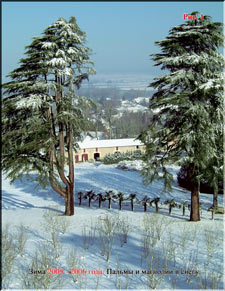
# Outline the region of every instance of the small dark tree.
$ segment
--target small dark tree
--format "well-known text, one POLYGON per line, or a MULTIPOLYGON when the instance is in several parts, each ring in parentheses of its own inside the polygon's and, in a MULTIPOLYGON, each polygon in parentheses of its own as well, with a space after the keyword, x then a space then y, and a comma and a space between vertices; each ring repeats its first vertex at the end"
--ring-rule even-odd
POLYGON ((77 196, 78 194, 79 203, 79 207, 82 203, 83 192, 78 192, 77 196))
POLYGON ((188 206, 188 201, 181 201, 182 209, 182 215, 185 216, 185 211, 187 204, 188 206))
POLYGON ((91 201, 94 200, 95 196, 96 197, 95 193, 91 190, 92 191, 88 191, 84 196, 84 199, 88 199, 88 205, 90 208, 91 204, 91 201))
POLYGON ((165 205, 169 205, 169 214, 170 216, 172 212, 172 208, 178 207, 178 204, 173 200, 175 199, 170 199, 172 200, 166 200, 164 203, 165 205))
POLYGON ((99 208, 101 208, 101 204, 105 199, 103 194, 101 193, 100 193, 96 195, 96 200, 100 201, 99 202, 99 208))
POLYGON ((146 196, 141 200, 141 202, 144 207, 144 212, 148 211, 147 210, 147 203, 148 203, 150 199, 146 196))
POLYGON ((211 217, 212 220, 214 220, 214 217, 215 209, 213 205, 209 208, 208 207, 208 211, 210 211, 212 216, 211 217))
POLYGON ((121 192, 119 192, 116 196, 116 197, 119 201, 119 210, 122 210, 122 202, 124 199, 124 194, 121 192))
POLYGON ((111 202, 113 198, 114 194, 114 192, 110 190, 108 192, 107 190, 104 196, 105 199, 109 201, 108 204, 108 209, 111 209, 111 202))
POLYGON ((128 199, 131 201, 131 211, 134 211, 134 201, 136 198, 136 194, 130 194, 128 199))
POLYGON ((154 199, 150 201, 150 205, 151 207, 154 202, 155 205, 155 210, 157 214, 159 210, 158 202, 159 204, 160 198, 161 197, 156 197, 158 198, 154 198, 154 199))

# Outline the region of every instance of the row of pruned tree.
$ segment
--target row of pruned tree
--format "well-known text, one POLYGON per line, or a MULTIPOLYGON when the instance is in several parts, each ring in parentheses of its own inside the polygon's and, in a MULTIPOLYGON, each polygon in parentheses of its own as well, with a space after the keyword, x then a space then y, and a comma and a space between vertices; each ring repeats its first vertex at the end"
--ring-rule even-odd
POLYGON ((120 210, 122 210, 122 203, 130 201, 131 209, 131 211, 134 211, 134 202, 136 205, 140 205, 144 207, 144 212, 147 212, 147 207, 155 207, 155 212, 158 213, 160 208, 160 205, 168 205, 169 209, 169 215, 171 215, 173 207, 174 208, 182 208, 182 215, 185 216, 185 212, 187 207, 190 211, 190 205, 187 200, 183 201, 180 202, 182 203, 175 202, 174 199, 166 200, 162 203, 160 203, 160 197, 151 198, 145 195, 143 199, 138 199, 136 195, 137 194, 125 194, 121 192, 115 193, 114 191, 110 190, 109 191, 105 191, 105 193, 100 193, 96 194, 93 190, 89 190, 91 191, 81 192, 81 191, 77 193, 78 200, 79 202, 79 206, 83 205, 82 204, 82 200, 88 200, 88 207, 91 207, 91 202, 95 202, 98 201, 98 205, 100 209, 102 206, 102 202, 108 201, 108 209, 111 209, 111 202, 118 203, 119 209, 120 210))

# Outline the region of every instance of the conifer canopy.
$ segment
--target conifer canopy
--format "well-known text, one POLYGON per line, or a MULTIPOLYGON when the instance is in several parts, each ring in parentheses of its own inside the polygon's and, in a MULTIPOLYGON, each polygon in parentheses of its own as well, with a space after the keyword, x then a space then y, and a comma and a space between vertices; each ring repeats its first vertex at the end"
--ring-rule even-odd
MULTIPOLYGON (((148 128, 140 134, 139 138, 146 146, 146 156, 145 154, 146 167, 143 171, 143 175, 145 183, 150 183, 155 179, 164 179, 165 189, 171 190, 172 175, 167 171, 166 166, 170 164, 189 165, 191 179, 194 183, 198 183, 201 178, 201 173, 205 172, 209 170, 208 164, 222 153, 222 144, 217 144, 222 141, 223 125, 223 80, 224 57, 219 51, 219 47, 224 45, 223 27, 222 23, 213 22, 209 16, 204 16, 203 21, 199 18, 195 20, 189 20, 185 23, 172 28, 165 40, 155 42, 160 48, 162 52, 151 55, 155 62, 155 66, 161 66, 161 70, 166 70, 166 74, 156 77, 150 86, 156 90, 150 101, 150 108, 155 113, 148 128), (162 153, 162 158, 155 157, 157 153, 162 153)), ((216 167, 222 167, 215 162, 216 167)), ((198 16, 197 12, 191 14, 198 16)))

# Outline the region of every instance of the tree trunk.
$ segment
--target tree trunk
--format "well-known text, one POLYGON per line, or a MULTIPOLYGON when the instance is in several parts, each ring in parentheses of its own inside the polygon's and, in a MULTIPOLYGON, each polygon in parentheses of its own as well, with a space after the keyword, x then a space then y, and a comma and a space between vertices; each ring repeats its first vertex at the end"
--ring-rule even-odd
POLYGON ((214 187, 213 200, 213 205, 215 211, 218 206, 218 187, 216 184, 214 187))
MULTIPOLYGON (((72 126, 73 125, 69 124, 66 131, 67 135, 68 158, 69 170, 69 174, 68 178, 69 182, 69 187, 67 187, 66 207, 65 214, 65 215, 70 216, 74 215, 74 169, 73 150, 73 131, 72 126)), ((64 150, 65 152, 64 141, 63 132, 61 133, 60 131, 60 156, 63 156, 63 163, 64 161, 64 150), (63 147, 63 152, 62 150, 63 147)), ((70 84, 69 89, 71 94, 70 99, 71 107, 72 105, 72 80, 70 80, 70 84)), ((63 165, 63 171, 64 169, 64 163, 63 165)))
POLYGON ((199 184, 200 183, 196 182, 192 184, 191 201, 191 208, 190 217, 190 221, 200 221, 200 209, 199 188, 199 184))
POLYGON ((65 213, 63 213, 67 216, 71 216, 74 215, 74 188, 72 183, 68 189, 67 187, 67 195, 65 199, 65 213))
POLYGON ((82 201, 82 197, 80 195, 79 200, 79 207, 81 205, 82 201))
POLYGON ((157 214, 159 209, 158 206, 158 202, 155 202, 155 208, 157 214))
POLYGON ((122 207, 122 200, 119 200, 119 208, 121 211, 122 207))
POLYGON ((134 208, 133 199, 131 199, 131 211, 134 211, 134 208))
POLYGON ((101 208, 101 205, 102 199, 103 198, 99 197, 99 208, 101 208))
POLYGON ((108 210, 109 209, 111 208, 111 198, 109 198, 108 210))
MULTIPOLYGON (((74 170, 73 151, 73 131, 71 123, 70 122, 67 128, 66 127, 67 139, 68 156, 69 170, 69 174, 68 178, 69 182, 69 187, 67 192, 66 207, 65 215, 72 216, 70 215, 74 215, 74 170)), ((70 101, 71 107, 73 103, 72 98, 72 80, 70 80, 70 84, 69 88, 70 92, 70 101)), ((65 149, 65 147, 63 147, 63 152, 65 149)), ((63 137, 62 140, 64 139, 63 137)))
POLYGON ((147 210, 147 203, 144 203, 144 212, 148 211, 147 210))
POLYGON ((191 184, 191 206, 190 217, 190 221, 200 221, 200 198, 199 194, 200 184, 199 182, 195 180, 198 172, 194 163, 192 163, 189 165, 188 172, 189 180, 191 184))
POLYGON ((91 202, 91 198, 89 197, 88 205, 90 208, 91 202))
POLYGON ((169 215, 171 215, 172 210, 172 206, 170 204, 169 206, 169 215))
POLYGON ((185 216, 185 205, 183 205, 183 216, 185 216))

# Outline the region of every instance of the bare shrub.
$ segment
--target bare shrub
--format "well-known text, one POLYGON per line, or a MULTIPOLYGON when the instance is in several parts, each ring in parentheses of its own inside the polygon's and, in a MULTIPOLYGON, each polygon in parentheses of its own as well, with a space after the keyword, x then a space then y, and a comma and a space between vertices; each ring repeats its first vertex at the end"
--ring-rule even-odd
POLYGON ((187 225, 187 224, 184 223, 183 225, 182 223, 182 227, 180 233, 181 234, 180 238, 181 252, 181 256, 183 260, 185 256, 185 252, 187 248, 187 243, 190 237, 191 233, 191 231, 187 225))
POLYGON ((2 230, 2 256, 1 272, 2 278, 2 284, 4 288, 5 288, 9 287, 10 279, 9 280, 10 274, 13 272, 13 268, 15 260, 17 256, 17 251, 15 241, 13 238, 13 236, 10 232, 9 234, 9 225, 7 224, 2 230))
POLYGON ((21 288, 26 289, 60 289, 63 285, 64 281, 62 275, 63 274, 49 274, 51 268, 57 268, 57 264, 54 258, 49 251, 48 245, 44 243, 40 243, 34 254, 31 259, 31 262, 24 267, 26 268, 20 269, 19 275, 20 273, 21 284, 22 284, 21 288), (32 272, 33 269, 33 274, 32 272))
POLYGON ((142 237, 142 241, 141 239, 142 244, 141 246, 142 254, 141 258, 142 258, 146 259, 148 256, 150 252, 151 247, 150 246, 150 239, 149 235, 147 235, 143 234, 142 237))
POLYGON ((207 264, 204 264, 204 268, 202 272, 201 270, 197 278, 197 283, 199 287, 199 289, 203 289, 214 290, 223 289, 223 273, 221 272, 210 270, 208 268, 207 264))
MULTIPOLYGON (((121 274, 116 273, 118 274, 115 275, 116 279, 114 282, 115 282, 115 287, 120 290, 122 285, 122 283, 121 274)), ((117 265, 116 270, 120 270, 120 259, 118 255, 117 256, 117 265)))
POLYGON ((116 216, 112 216, 106 215, 105 217, 101 219, 98 223, 98 227, 99 239, 101 247, 101 254, 104 255, 105 255, 106 252, 106 259, 108 263, 110 256, 115 235, 118 224, 118 217, 116 216))
POLYGON ((96 226, 93 226, 92 222, 91 225, 90 229, 87 230, 87 229, 86 225, 83 226, 82 231, 82 244, 84 249, 88 249, 90 246, 94 244, 96 237, 96 226))
POLYGON ((172 262, 173 260, 173 265, 176 266, 176 253, 177 245, 175 241, 173 240, 172 235, 173 234, 169 233, 167 240, 161 242, 165 264, 167 264, 168 261, 172 262))
POLYGON ((216 237, 214 237, 214 233, 212 231, 205 229, 204 232, 204 241, 206 246, 207 252, 207 263, 209 264, 212 259, 214 253, 215 247, 215 245, 216 237))
MULTIPOLYGON (((70 272, 71 272, 72 269, 77 268, 77 269, 80 268, 81 263, 80 262, 80 256, 75 249, 70 250, 67 254, 66 259, 66 263, 69 268, 70 272)), ((78 274, 71 274, 73 278, 74 283, 76 283, 77 282, 80 275, 78 274)))
POLYGON ((146 214, 143 219, 143 223, 145 231, 145 235, 149 238, 144 240, 149 242, 153 248, 154 247, 155 247, 157 243, 157 237, 156 228, 154 224, 152 222, 152 216, 150 214, 146 214))
POLYGON ((48 210, 44 212, 43 218, 44 222, 42 223, 42 227, 46 233, 48 237, 48 245, 50 250, 51 248, 53 255, 56 257, 54 258, 58 258, 61 256, 62 250, 62 245, 60 241, 60 231, 65 230, 65 225, 64 221, 62 224, 60 221, 62 217, 57 216, 53 211, 48 210))
POLYGON ((160 240, 163 234, 168 227, 171 223, 171 220, 167 219, 166 217, 159 214, 148 214, 144 216, 144 221, 143 221, 146 232, 157 238, 159 240, 160 240))
POLYGON ((118 224, 118 233, 121 245, 121 248, 126 242, 127 244, 127 237, 129 232, 131 228, 130 224, 129 223, 127 216, 126 218, 120 218, 118 224))
POLYGON ((26 243, 28 238, 28 233, 27 235, 25 227, 21 224, 19 228, 19 230, 16 236, 16 246, 18 254, 23 255, 25 250, 26 243))
POLYGON ((156 273, 155 270, 158 269, 163 270, 164 266, 160 263, 160 259, 159 255, 153 247, 150 253, 150 259, 148 262, 147 282, 147 284, 148 288, 153 289, 157 289, 158 285, 162 282, 164 276, 165 276, 163 272, 159 273, 156 273))
MULTIPOLYGON (((198 255, 198 246, 197 244, 197 248, 194 250, 190 252, 189 257, 188 256, 185 260, 184 267, 185 270, 194 270, 198 271, 199 270, 198 255)), ((197 274, 186 273, 186 282, 189 283, 192 281, 197 274)))

